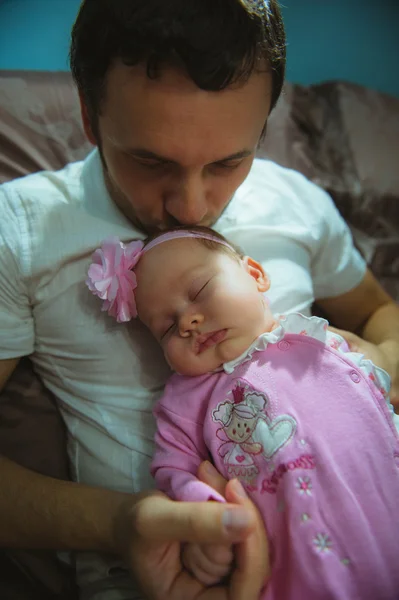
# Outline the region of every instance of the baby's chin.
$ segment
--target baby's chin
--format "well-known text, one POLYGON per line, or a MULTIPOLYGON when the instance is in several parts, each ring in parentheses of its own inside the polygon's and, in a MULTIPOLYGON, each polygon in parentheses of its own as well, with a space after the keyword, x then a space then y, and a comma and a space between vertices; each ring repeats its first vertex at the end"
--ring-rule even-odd
POLYGON ((257 335, 235 335, 222 341, 215 347, 210 348, 200 355, 191 354, 187 353, 181 361, 171 361, 165 356, 168 363, 172 370, 181 375, 190 377, 199 376, 222 370, 224 364, 235 360, 245 353, 246 351, 257 338, 257 335))
POLYGON ((180 361, 170 361, 166 355, 165 357, 171 369, 176 373, 183 376, 194 377, 204 375, 221 369, 225 361, 221 361, 220 358, 215 357, 207 357, 207 360, 204 360, 205 356, 200 359, 199 359, 194 354, 191 361, 188 356, 184 357, 184 360, 180 361))
POLYGON ((224 363, 218 363, 214 366, 194 365, 169 365, 175 373, 184 376, 191 377, 195 377, 204 375, 221 369, 224 363))
POLYGON ((167 360, 169 365, 173 371, 180 375, 191 377, 199 376, 222 370, 224 364, 234 360, 243 354, 250 345, 248 342, 235 343, 231 340, 222 342, 223 348, 219 348, 219 352, 214 352, 212 357, 206 357, 205 354, 200 358, 193 356, 192 362, 186 355, 185 360, 174 363, 167 360))

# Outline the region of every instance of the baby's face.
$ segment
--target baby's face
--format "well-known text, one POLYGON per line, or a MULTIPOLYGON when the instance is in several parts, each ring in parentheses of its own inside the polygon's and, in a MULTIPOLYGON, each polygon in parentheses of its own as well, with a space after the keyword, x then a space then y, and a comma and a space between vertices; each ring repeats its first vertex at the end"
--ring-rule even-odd
POLYGON ((168 240, 144 254, 135 270, 138 284, 135 292, 138 314, 162 346, 166 359, 173 370, 183 375, 196 376, 212 371, 243 353, 260 334, 271 329, 276 324, 262 292, 268 289, 269 283, 260 266, 252 260, 240 261, 222 251, 209 250, 196 239, 187 239, 168 240))

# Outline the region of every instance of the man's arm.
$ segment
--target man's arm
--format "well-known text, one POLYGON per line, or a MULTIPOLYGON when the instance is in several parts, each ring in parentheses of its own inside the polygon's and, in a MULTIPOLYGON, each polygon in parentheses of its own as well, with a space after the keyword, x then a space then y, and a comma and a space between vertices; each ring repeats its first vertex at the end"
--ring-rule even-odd
POLYGON ((12 373, 15 369, 19 361, 19 358, 15 358, 11 359, 5 360, 0 360, 0 394, 5 384, 12 373))
MULTIPOLYGON (((184 570, 181 560, 181 542, 188 541, 213 544, 242 542, 240 560, 232 576, 233 593, 228 595, 229 600, 242 600, 257 599, 265 579, 268 555, 266 538, 260 525, 260 517, 250 500, 244 498, 242 503, 232 495, 227 499, 235 504, 205 503, 177 503, 159 493, 153 492, 133 495, 52 479, 30 471, 0 456, 0 480, 7 484, 0 486, 0 547, 41 548, 106 551, 123 556, 142 586, 145 596, 154 600, 193 600, 199 596, 202 586, 184 570), (251 560, 253 552, 259 561, 251 560)), ((227 590, 220 587, 220 594, 208 594, 210 600, 227 600, 227 590)), ((204 600, 208 597, 204 590, 204 600)))
MULTIPOLYGON (((0 481, 7 483, 0 487, 0 547, 37 548, 74 549, 88 549, 93 548, 110 552, 116 551, 116 545, 112 533, 114 525, 113 520, 123 502, 126 502, 126 495, 52 479, 26 469, 4 457, 0 456, 0 481)), ((0 360, 0 393, 19 361, 19 358, 0 360)))
POLYGON ((110 552, 118 552, 114 533, 115 529, 115 520, 123 506, 129 499, 128 495, 50 478, 28 470, 4 457, 0 457, 0 479, 7 484, 0 487, 0 547, 69 549, 95 549, 110 552))
POLYGON ((343 336, 348 342, 352 350, 362 352, 377 365, 383 368, 390 374, 392 381, 391 402, 399 408, 399 307, 383 289, 371 272, 367 271, 363 280, 356 288, 338 297, 318 300, 318 303, 325 312, 332 323, 343 330, 343 336), (352 335, 346 332, 353 332, 352 335))

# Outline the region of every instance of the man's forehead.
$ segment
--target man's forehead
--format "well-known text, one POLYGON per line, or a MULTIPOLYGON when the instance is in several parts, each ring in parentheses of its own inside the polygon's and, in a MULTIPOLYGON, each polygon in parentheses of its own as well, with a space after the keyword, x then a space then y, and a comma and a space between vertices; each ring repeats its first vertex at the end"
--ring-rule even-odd
POLYGON ((242 120, 244 128, 254 118, 262 118, 266 121, 271 95, 271 76, 266 73, 253 74, 244 84, 233 86, 229 86, 219 91, 201 90, 190 78, 179 70, 167 67, 159 78, 149 79, 143 64, 130 67, 118 63, 111 68, 107 77, 106 94, 104 108, 107 114, 116 121, 130 113, 130 118, 138 128, 145 121, 145 128, 161 129, 159 133, 168 135, 171 126, 176 126, 181 133, 183 125, 187 131, 198 124, 209 133, 219 124, 215 120, 222 122, 230 122, 230 129, 237 127, 237 119, 242 120), (169 126, 164 133, 163 126, 169 126))

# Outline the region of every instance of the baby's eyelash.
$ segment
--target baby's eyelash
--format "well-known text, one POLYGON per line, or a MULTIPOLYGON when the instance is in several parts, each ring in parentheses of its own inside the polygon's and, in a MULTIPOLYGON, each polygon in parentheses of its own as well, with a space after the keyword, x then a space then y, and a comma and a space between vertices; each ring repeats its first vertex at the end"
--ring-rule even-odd
POLYGON ((194 300, 198 297, 201 292, 205 289, 208 284, 210 280, 206 282, 200 289, 196 294, 194 297, 194 300))
POLYGON ((161 340, 163 340, 166 335, 174 328, 175 324, 175 322, 173 322, 164 332, 161 336, 161 340))

